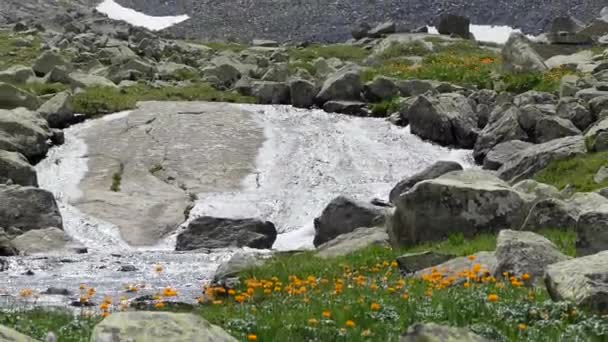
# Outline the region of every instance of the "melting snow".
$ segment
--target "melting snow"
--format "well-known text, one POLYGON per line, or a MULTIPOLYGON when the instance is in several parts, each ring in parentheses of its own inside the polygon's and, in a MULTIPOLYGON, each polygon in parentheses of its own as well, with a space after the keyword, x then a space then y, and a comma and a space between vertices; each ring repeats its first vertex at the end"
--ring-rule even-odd
POLYGON ((105 14, 112 19, 125 21, 135 26, 140 26, 154 31, 161 30, 189 19, 189 15, 171 16, 150 16, 132 9, 121 6, 113 0, 105 0, 95 8, 100 12, 105 14))

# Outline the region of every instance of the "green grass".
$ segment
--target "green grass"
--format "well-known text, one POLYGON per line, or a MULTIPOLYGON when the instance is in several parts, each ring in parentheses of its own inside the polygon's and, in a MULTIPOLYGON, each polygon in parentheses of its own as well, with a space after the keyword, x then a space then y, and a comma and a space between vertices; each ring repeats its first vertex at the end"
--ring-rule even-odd
POLYGON ((413 41, 409 43, 400 43, 394 42, 387 48, 382 51, 378 56, 382 60, 388 60, 401 57, 408 56, 425 56, 433 52, 431 50, 425 43, 421 41, 413 41))
POLYGON ((15 84, 15 86, 19 88, 27 91, 31 93, 39 96, 59 93, 68 89, 66 85, 59 83, 49 83, 34 82, 26 84, 15 84))
POLYGON ((361 47, 345 44, 322 45, 314 44, 304 48, 292 48, 287 51, 291 60, 299 60, 303 62, 310 62, 320 57, 326 58, 338 58, 344 61, 361 62, 369 55, 369 51, 361 47))
MULTIPOLYGON (((245 341, 248 335, 255 334, 259 341, 396 341, 408 326, 417 322, 433 322, 455 326, 465 326, 477 333, 499 341, 555 341, 564 340, 605 341, 608 336, 608 321, 567 303, 550 301, 543 287, 532 288, 520 287, 479 274, 470 280, 469 285, 444 286, 445 278, 421 280, 401 277, 394 262, 395 258, 403 253, 430 250, 462 256, 485 250, 494 250, 496 243, 495 235, 485 234, 468 241, 461 235, 455 235, 440 243, 431 243, 399 251, 379 246, 371 247, 346 256, 328 260, 318 259, 313 252, 277 255, 260 267, 248 270, 241 274, 241 284, 235 288, 236 293, 227 295, 216 288, 209 288, 204 292, 214 296, 213 302, 196 307, 193 312, 222 327, 241 341, 245 341), (236 298, 249 291, 250 295, 241 305, 236 298), (495 303, 488 300, 490 294, 497 295, 498 299, 495 303), (354 327, 344 326, 349 319, 355 323, 354 327), (329 312, 329 317, 323 316, 324 311, 329 312), (518 327, 522 324, 527 327, 522 330, 518 327)), ((93 325, 101 320, 97 317, 78 316, 71 318, 62 312, 33 311, 0 312, 0 323, 40 339, 50 330, 57 332, 60 342, 88 341, 93 325)), ((547 229, 541 233, 553 241, 567 254, 574 250, 574 233, 547 229)), ((183 312, 185 309, 162 309, 183 312)), ((474 269, 475 260, 469 265, 474 269)))
POLYGON ((210 101, 244 103, 252 103, 256 100, 250 97, 244 96, 231 92, 225 92, 217 90, 205 83, 194 83, 190 85, 182 87, 173 87, 153 88, 142 84, 121 89, 106 87, 91 87, 73 97, 73 106, 75 112, 91 116, 104 114, 126 110, 135 108, 137 101, 150 101, 154 100, 163 101, 210 101))
POLYGON ((309 62, 297 61, 293 61, 288 64, 288 69, 290 74, 294 74, 299 68, 306 70, 312 75, 314 76, 316 74, 316 70, 315 66, 311 63, 309 62))
POLYGON ((32 65, 41 52, 41 42, 39 37, 36 36, 31 47, 24 47, 16 46, 15 42, 17 38, 25 37, 24 35, 16 34, 6 31, 0 31, 0 70, 7 68, 13 65, 25 65, 27 66, 32 65))
POLYGON ((121 161, 119 165, 119 170, 113 174, 112 179, 112 183, 110 187, 110 190, 114 192, 120 192, 120 188, 122 179, 122 176, 124 172, 124 165, 121 161))
POLYGON ((399 98, 392 98, 394 99, 389 99, 376 103, 370 105, 371 112, 374 117, 385 117, 399 110, 399 98))
POLYGON ((238 53, 248 48, 248 46, 243 44, 226 42, 209 42, 205 43, 202 43, 206 46, 214 50, 219 51, 231 51, 237 53, 238 53))
POLYGON ((566 185, 571 184, 578 192, 588 192, 603 188, 608 187, 608 180, 599 184, 595 183, 593 179, 598 170, 603 166, 608 166, 608 152, 600 152, 596 153, 589 153, 578 156, 572 158, 555 161, 549 164, 546 168, 535 175, 535 180, 555 186, 559 189, 563 189, 566 185))

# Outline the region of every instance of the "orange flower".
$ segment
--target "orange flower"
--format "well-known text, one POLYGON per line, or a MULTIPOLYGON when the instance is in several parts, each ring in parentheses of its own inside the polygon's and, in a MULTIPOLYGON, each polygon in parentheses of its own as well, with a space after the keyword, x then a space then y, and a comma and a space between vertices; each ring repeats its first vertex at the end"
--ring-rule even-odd
POLYGON ((471 261, 473 261, 477 258, 476 257, 475 255, 471 255, 467 256, 467 259, 471 261))
POLYGON ((110 315, 108 311, 103 311, 101 315, 103 318, 108 317, 110 315))
POLYGON ((530 279, 530 275, 528 273, 524 273, 521 277, 521 279, 525 281, 529 279, 530 279))
POLYGON ((496 302, 500 299, 499 298, 497 294, 490 294, 487 296, 487 300, 490 302, 496 302))
POLYGON ((229 291, 228 289, 228 294, 232 296, 234 296, 236 293, 236 291, 232 289, 230 289, 229 291))
POLYGON ((158 302, 154 304, 154 306, 157 310, 158 309, 164 308, 165 304, 162 302, 158 302))
POLYGON ((178 295, 176 290, 173 289, 169 287, 166 287, 162 292, 162 296, 167 297, 174 297, 178 295))
POLYGON ((355 322, 352 320, 348 320, 345 322, 345 326, 351 328, 352 328, 356 326, 355 322))
POLYGON ((381 305, 377 303, 372 303, 370 307, 371 310, 374 311, 379 311, 381 307, 381 305))
POLYGON ((409 294, 405 293, 400 296, 405 300, 409 299, 409 294))
POLYGON ((319 322, 318 320, 314 318, 310 318, 309 320, 308 318, 308 325, 313 326, 317 325, 319 322))
POLYGON ((518 325, 518 330, 522 331, 527 329, 527 325, 522 323, 521 323, 519 324, 518 325))
POLYGON ((327 310, 326 310, 322 312, 322 317, 327 318, 325 319, 330 319, 331 317, 331 312, 327 310))
POLYGON ((245 301, 245 297, 242 295, 238 295, 234 297, 235 301, 239 303, 243 303, 245 301))
POLYGON ((108 303, 105 302, 101 304, 100 305, 99 307, 101 309, 99 310, 106 311, 108 310, 110 305, 108 303))
POLYGON ((221 300, 214 300, 212 303, 215 305, 220 305, 224 302, 221 300))
POLYGON ((256 341, 258 340, 257 335, 253 334, 249 334, 247 337, 247 340, 250 341, 256 341))
POLYGON ((20 296, 26 298, 24 297, 29 297, 33 295, 33 291, 30 289, 21 289, 19 292, 19 294, 20 296))

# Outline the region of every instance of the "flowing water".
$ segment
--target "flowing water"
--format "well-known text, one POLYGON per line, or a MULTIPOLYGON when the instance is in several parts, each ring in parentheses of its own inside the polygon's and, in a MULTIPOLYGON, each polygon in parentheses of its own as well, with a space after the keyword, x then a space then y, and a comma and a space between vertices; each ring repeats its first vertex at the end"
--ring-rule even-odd
MULTIPOLYGON (((452 150, 425 142, 410 133, 408 128, 397 127, 382 119, 353 117, 328 113, 318 110, 301 110, 286 106, 241 105, 243 109, 251 111, 256 122, 264 131, 266 140, 257 155, 256 171, 245 178, 239 191, 200 194, 190 217, 205 215, 232 217, 258 217, 274 222, 280 232, 273 249, 286 250, 312 247, 313 220, 330 200, 339 195, 347 195, 362 200, 377 198, 386 199, 390 190, 399 180, 420 170, 438 160, 452 160, 471 166, 471 152, 464 150, 452 150)), ((52 286, 74 290, 74 297, 44 296, 38 300, 47 303, 64 303, 75 298, 80 283, 96 287, 98 295, 123 296, 125 286, 131 284, 146 284, 145 294, 165 286, 171 286, 191 299, 199 293, 201 283, 209 280, 219 263, 229 258, 234 250, 221 250, 208 253, 174 252, 176 234, 170 235, 154 247, 132 248, 121 239, 116 226, 82 213, 68 203, 81 195, 77 185, 87 172, 87 148, 83 138, 97 126, 98 120, 112 120, 130 114, 123 112, 73 126, 65 130, 66 143, 51 150, 46 158, 37 167, 40 186, 55 194, 63 217, 65 232, 90 250, 87 254, 54 254, 9 258, 9 270, 2 274, 0 293, 15 295, 22 287, 42 291, 52 286), (132 264, 137 270, 130 272, 118 272, 119 267, 132 264), (163 272, 158 273, 153 270, 157 264, 163 265, 163 272), (34 275, 26 275, 26 271, 32 271, 34 275)))

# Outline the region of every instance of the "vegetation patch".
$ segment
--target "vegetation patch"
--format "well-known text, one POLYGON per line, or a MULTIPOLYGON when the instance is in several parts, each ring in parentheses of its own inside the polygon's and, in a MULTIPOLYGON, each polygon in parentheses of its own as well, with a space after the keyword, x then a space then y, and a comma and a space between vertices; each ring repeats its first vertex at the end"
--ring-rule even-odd
POLYGON ((0 30, 0 69, 4 69, 14 65, 23 65, 28 66, 33 64, 33 63, 38 57, 41 52, 41 41, 39 37, 35 37, 31 42, 31 46, 22 46, 17 42, 24 39, 27 39, 25 35, 0 30))
POLYGON ((33 83, 21 84, 15 84, 15 86, 36 95, 40 96, 54 94, 67 90, 69 88, 65 85, 60 83, 53 83, 31 82, 33 83))
POLYGON ((399 98, 395 98, 391 99, 388 99, 381 102, 371 104, 370 106, 371 112, 374 117, 385 117, 399 110, 399 98))
POLYGON ((608 166, 608 152, 598 152, 596 153, 589 153, 562 160, 554 161, 548 165, 545 169, 536 174, 534 178, 538 181, 544 183, 550 184, 562 190, 566 185, 571 185, 579 192, 589 192, 608 187, 608 179, 598 184, 594 181, 594 177, 598 170, 603 166, 608 166))
POLYGON ((326 59, 335 57, 345 61, 350 61, 360 63, 369 55, 369 51, 361 47, 348 44, 342 44, 324 45, 315 44, 302 48, 292 48, 287 51, 291 60, 299 60, 305 62, 310 62, 320 57, 326 58, 326 59))
POLYGON ((116 112, 135 108, 137 101, 205 101, 222 102, 245 103, 255 103, 255 98, 239 95, 238 93, 221 91, 217 90, 205 83, 191 83, 193 84, 181 87, 174 86, 170 87, 155 88, 141 84, 120 89, 109 87, 91 87, 73 97, 73 107, 75 112, 91 116, 116 112))
POLYGON ((231 42, 206 42, 208 43, 204 43, 204 45, 214 50, 219 51, 231 51, 237 53, 241 52, 249 47, 247 45, 231 42))
POLYGON ((120 190, 121 183, 122 179, 122 176, 124 172, 124 165, 121 161, 119 165, 119 170, 113 174, 112 179, 112 183, 110 187, 110 190, 114 192, 119 192, 120 190))

